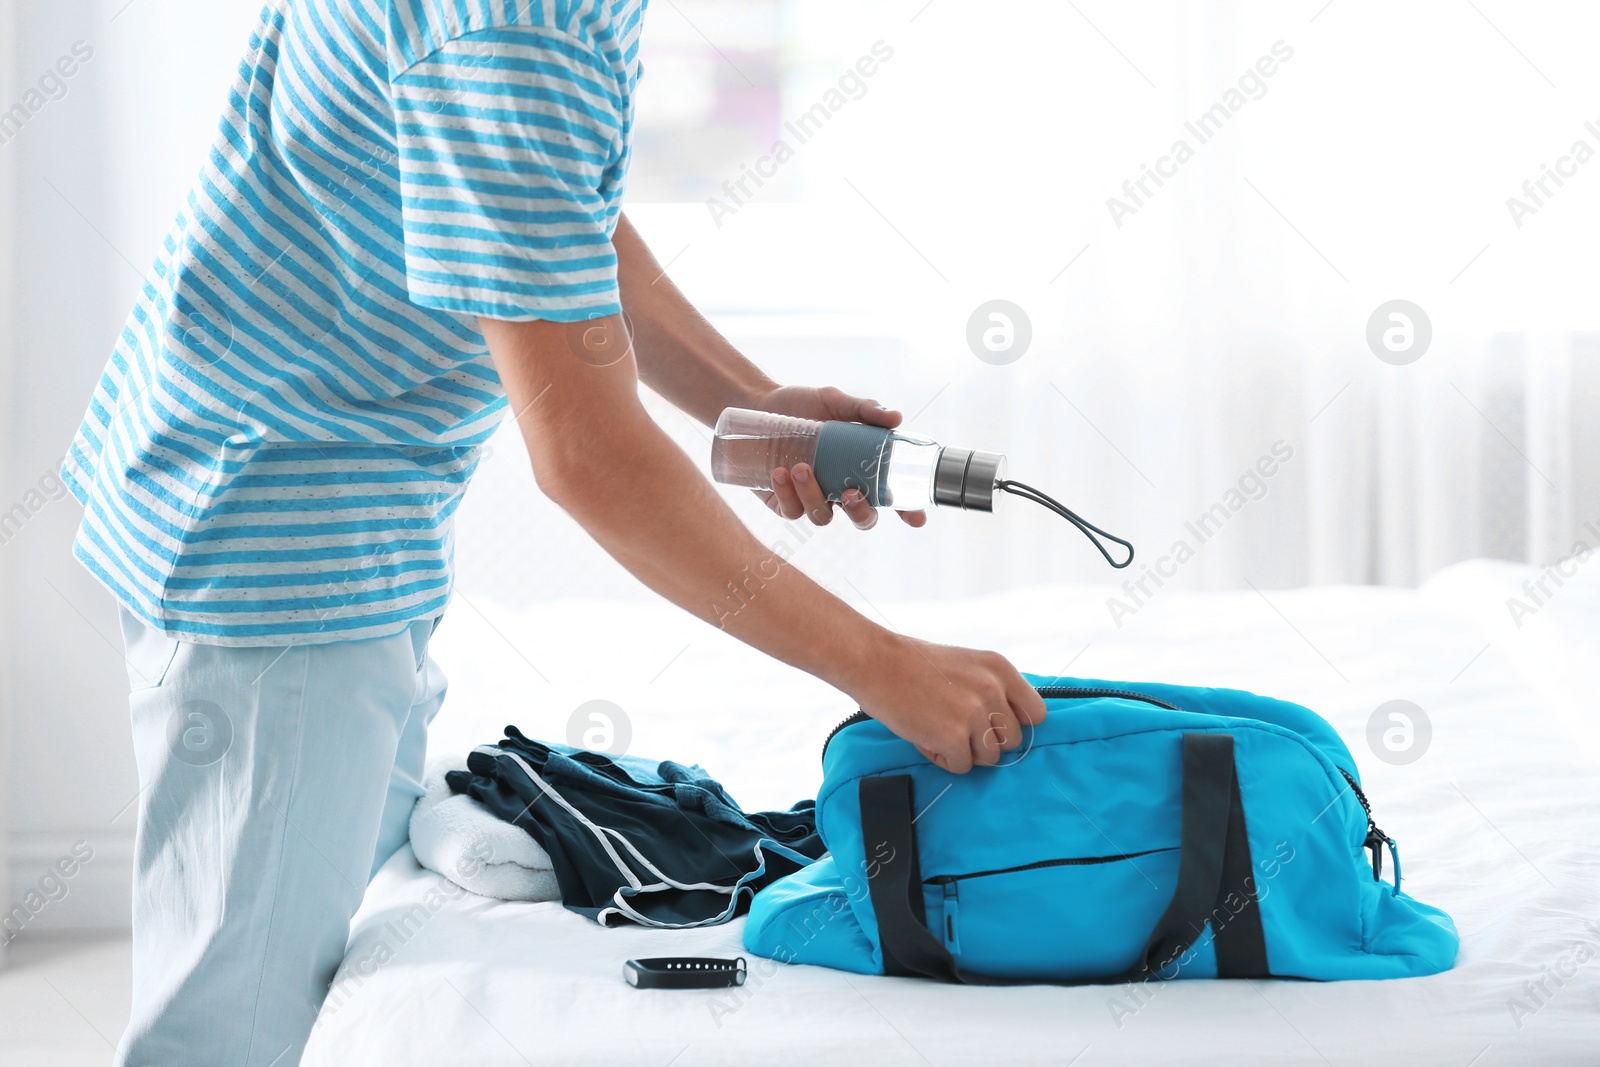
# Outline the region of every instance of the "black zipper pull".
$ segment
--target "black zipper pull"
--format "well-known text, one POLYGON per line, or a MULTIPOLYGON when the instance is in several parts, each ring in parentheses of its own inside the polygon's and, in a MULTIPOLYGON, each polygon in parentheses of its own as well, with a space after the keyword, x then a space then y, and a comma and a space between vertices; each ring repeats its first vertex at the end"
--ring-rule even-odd
POLYGON ((1394 847, 1394 840, 1376 826, 1369 802, 1353 776, 1342 768, 1337 768, 1352 789, 1367 819, 1367 834, 1362 846, 1371 852, 1374 880, 1380 880, 1383 866, 1383 851, 1385 846, 1394 847))

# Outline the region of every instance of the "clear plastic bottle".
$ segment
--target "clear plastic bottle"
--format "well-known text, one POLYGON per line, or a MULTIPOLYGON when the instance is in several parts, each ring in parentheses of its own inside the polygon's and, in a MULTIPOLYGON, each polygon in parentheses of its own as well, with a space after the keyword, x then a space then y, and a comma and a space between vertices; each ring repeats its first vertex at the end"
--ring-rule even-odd
POLYGON ((944 447, 928 438, 908 432, 839 421, 823 422, 730 407, 718 419, 712 453, 712 475, 719 483, 770 490, 772 470, 805 463, 811 466, 827 499, 838 500, 847 489, 858 488, 872 505, 912 511, 933 504, 985 511, 993 511, 996 482, 1003 479, 1005 459, 999 454, 944 447))
POLYGON ((771 471, 801 463, 812 464, 815 459, 817 439, 823 426, 822 422, 739 408, 727 408, 721 415, 716 426, 712 454, 712 477, 720 483, 757 489, 771 489, 771 471))

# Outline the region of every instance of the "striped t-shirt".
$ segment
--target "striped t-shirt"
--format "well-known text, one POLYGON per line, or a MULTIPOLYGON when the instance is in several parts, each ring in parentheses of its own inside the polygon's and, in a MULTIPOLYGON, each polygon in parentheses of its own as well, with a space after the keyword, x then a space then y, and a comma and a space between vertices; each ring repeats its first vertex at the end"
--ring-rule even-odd
POLYGON ((269 0, 252 36, 211 149, 120 336, 62 472, 85 511, 74 553, 131 611, 170 636, 212 644, 314 643, 388 635, 442 611, 451 588, 451 519, 506 402, 476 319, 580 321, 621 311, 612 244, 628 161, 643 0, 269 0))

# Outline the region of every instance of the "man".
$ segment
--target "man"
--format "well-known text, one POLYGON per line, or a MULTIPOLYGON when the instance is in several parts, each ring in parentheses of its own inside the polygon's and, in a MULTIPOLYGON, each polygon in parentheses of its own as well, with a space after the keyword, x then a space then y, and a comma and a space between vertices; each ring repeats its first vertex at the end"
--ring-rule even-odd
MULTIPOLYGON (((769 555, 640 406, 638 381, 708 424, 728 405, 894 426, 899 414, 835 390, 777 386, 719 336, 678 293, 619 209, 629 154, 643 0, 584 5, 501 0, 270 0, 253 36, 209 156, 130 316, 63 471, 87 512, 74 551, 121 601, 141 793, 136 857, 133 1014, 120 1051, 128 1065, 287 1065, 298 1061, 370 874, 403 843, 423 764, 426 728, 445 692, 425 648, 450 592, 450 522, 484 443, 508 408, 522 429, 539 486, 648 587, 711 622, 727 582, 769 555)), ((825 679, 951 772, 993 761, 1044 715, 1041 701, 1001 656, 916 641, 873 624, 789 566, 723 625, 752 646, 825 679)), ((833 513, 808 468, 775 472, 770 504, 787 518, 827 523, 833 513)), ((859 496, 841 504, 856 526, 871 527, 874 512, 859 496)))

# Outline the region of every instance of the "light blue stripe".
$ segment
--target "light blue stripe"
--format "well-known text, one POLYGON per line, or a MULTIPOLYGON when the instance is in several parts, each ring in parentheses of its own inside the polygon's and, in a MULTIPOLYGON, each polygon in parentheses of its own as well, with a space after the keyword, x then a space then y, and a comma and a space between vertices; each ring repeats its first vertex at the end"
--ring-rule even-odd
MULTIPOLYGON (((381 588, 359 592, 338 591, 299 597, 266 597, 243 599, 208 599, 203 600, 205 613, 221 616, 250 616, 264 613, 321 611, 358 606, 380 609, 395 601, 450 585, 446 574, 426 579, 403 582, 391 589, 381 588)), ((338 589, 340 584, 333 584, 329 588, 338 589)), ((176 598, 181 605, 183 598, 176 598)))
MULTIPOLYGON (((179 593, 210 590, 266 590, 305 586, 324 585, 336 586, 350 579, 351 571, 347 568, 286 574, 232 572, 195 578, 176 576, 167 579, 166 588, 179 593)), ((431 572, 448 582, 447 564, 444 560, 433 557, 363 568, 360 573, 363 580, 400 578, 420 572, 431 572)), ((377 593, 379 600, 393 598, 392 591, 380 589, 377 593)))

